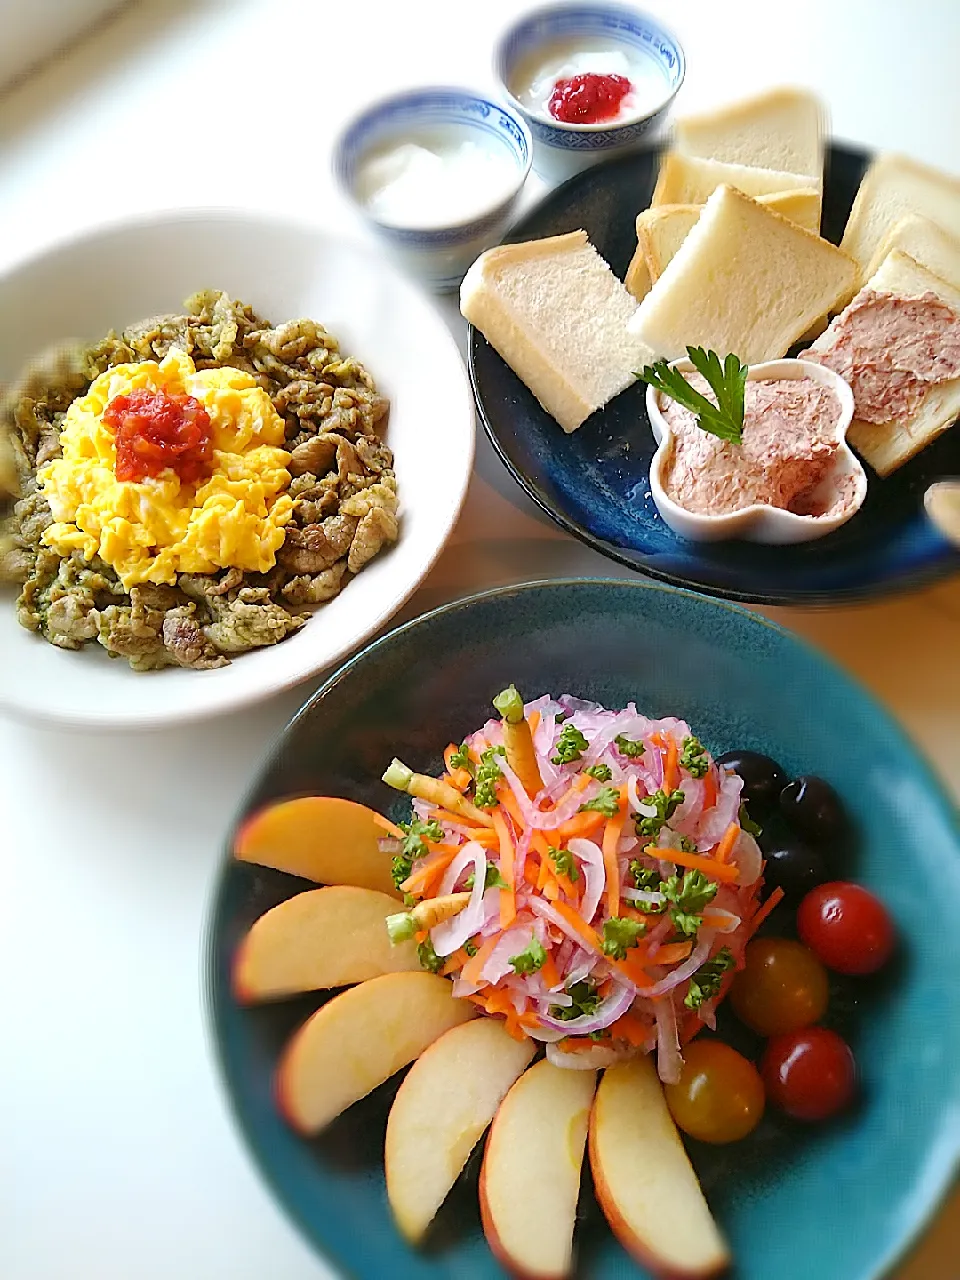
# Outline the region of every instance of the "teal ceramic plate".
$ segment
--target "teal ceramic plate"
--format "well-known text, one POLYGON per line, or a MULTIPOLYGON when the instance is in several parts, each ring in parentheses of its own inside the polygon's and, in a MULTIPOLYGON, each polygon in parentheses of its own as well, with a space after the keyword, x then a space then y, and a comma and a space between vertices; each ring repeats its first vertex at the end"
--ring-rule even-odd
MULTIPOLYGON (((535 584, 492 592, 445 607, 396 630, 352 659, 319 690, 285 731, 243 811, 297 793, 339 794, 398 815, 396 797, 378 779, 394 753, 417 769, 439 769, 441 747, 485 721, 491 697, 513 679, 528 695, 566 691, 618 707, 632 699, 650 715, 686 718, 715 753, 737 746, 770 752, 792 773, 821 773, 842 793, 854 822, 850 847, 836 852, 836 872, 861 880, 887 900, 903 939, 897 962, 878 978, 835 981, 828 1020, 855 1046, 863 1081, 861 1104, 842 1121, 806 1130, 769 1113, 749 1140, 726 1148, 689 1147, 709 1200, 733 1247, 738 1280, 874 1280, 903 1252, 934 1210, 955 1173, 960 1155, 960 955, 960 830, 954 813, 925 764, 886 714, 845 675, 784 630, 740 608, 656 584, 585 580, 535 584)), ((205 971, 209 1014, 226 1091, 252 1154, 277 1198, 313 1245, 344 1272, 364 1280, 486 1280, 503 1274, 483 1240, 477 1204, 478 1151, 446 1204, 423 1252, 404 1245, 388 1214, 381 1161, 384 1127, 396 1079, 351 1109, 317 1139, 305 1142, 285 1126, 272 1103, 272 1072, 286 1038, 323 999, 315 995, 268 1007, 241 1010, 230 997, 229 966, 238 940, 259 913, 307 885, 291 877, 231 861, 226 855, 209 922, 205 971)), ((585 1172, 576 1237, 580 1280, 621 1280, 646 1274, 621 1250, 604 1223, 585 1172)), ((731 1016, 725 1030, 749 1053, 759 1047, 743 1039, 731 1016)))

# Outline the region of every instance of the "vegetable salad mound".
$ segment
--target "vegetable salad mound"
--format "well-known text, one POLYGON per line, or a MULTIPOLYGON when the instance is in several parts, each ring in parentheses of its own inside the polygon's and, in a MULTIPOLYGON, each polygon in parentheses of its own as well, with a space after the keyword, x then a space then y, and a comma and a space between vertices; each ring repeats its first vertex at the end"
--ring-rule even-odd
POLYGON ((549 1059, 559 1066, 592 1069, 656 1049, 660 1078, 670 1084, 680 1077, 681 1047, 714 1019, 750 937, 782 894, 779 890, 760 906, 763 860, 741 801, 742 780, 716 764, 686 723, 675 718, 649 719, 631 704, 619 712, 567 695, 541 697, 525 705, 512 685, 493 702, 500 714, 460 744, 447 747, 442 779, 417 774, 395 759, 383 780, 414 797, 412 820, 392 830, 393 876, 410 909, 387 920, 392 939, 416 938, 423 966, 452 978, 454 993, 503 1018, 511 1034, 544 1042, 549 1059))
MULTIPOLYGON (((18 621, 57 646, 74 650, 94 642, 140 671, 172 666, 207 668, 225 665, 233 655, 283 640, 311 617, 306 608, 332 599, 381 549, 398 539, 397 492, 392 453, 380 437, 388 405, 361 364, 340 352, 337 340, 313 320, 296 320, 272 327, 249 307, 219 292, 201 292, 186 300, 184 314, 155 317, 108 336, 92 347, 62 350, 35 364, 6 397, 4 446, 12 456, 10 488, 17 497, 0 546, 0 579, 19 584, 18 621), (234 382, 265 394, 282 422, 281 457, 284 526, 280 548, 253 569, 229 564, 229 551, 214 571, 177 572, 172 581, 142 581, 126 587, 114 566, 82 545, 66 554, 48 544, 57 526, 37 472, 63 458, 60 436, 69 409, 104 372, 124 365, 130 378, 144 361, 162 363, 180 352, 196 370, 238 370, 249 377, 225 379, 226 398, 234 382)), ((228 493, 238 474, 227 469, 219 488, 228 493)), ((165 480, 170 492, 178 494, 177 482, 165 480)), ((251 458, 263 468, 263 450, 251 458)), ((205 540, 223 548, 226 538, 205 540)))

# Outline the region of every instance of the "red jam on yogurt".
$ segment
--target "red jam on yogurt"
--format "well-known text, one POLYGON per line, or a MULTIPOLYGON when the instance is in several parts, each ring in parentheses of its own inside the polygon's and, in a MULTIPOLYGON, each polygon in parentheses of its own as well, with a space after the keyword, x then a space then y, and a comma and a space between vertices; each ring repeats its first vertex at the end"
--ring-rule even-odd
POLYGON ((563 79, 558 79, 547 105, 551 115, 561 122, 575 124, 592 124, 615 119, 619 115, 623 99, 633 91, 633 86, 627 77, 618 74, 604 75, 593 73, 586 73, 563 79))

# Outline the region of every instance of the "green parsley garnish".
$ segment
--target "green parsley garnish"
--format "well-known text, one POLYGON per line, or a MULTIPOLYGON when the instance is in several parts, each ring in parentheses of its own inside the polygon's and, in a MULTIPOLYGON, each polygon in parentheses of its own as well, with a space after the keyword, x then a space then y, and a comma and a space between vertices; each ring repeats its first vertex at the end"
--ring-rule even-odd
POLYGON ((658 870, 646 867, 639 859, 632 859, 629 865, 629 873, 633 878, 637 888, 647 891, 659 891, 661 881, 658 870))
POLYGON ((715 403, 695 390, 684 375, 665 360, 660 360, 638 372, 636 376, 694 413, 699 427, 707 433, 737 444, 742 442, 745 388, 748 369, 733 353, 728 354, 722 364, 717 353, 688 345, 687 353, 696 370, 705 378, 715 397, 715 403))
POLYGON ((436 954, 432 943, 429 938, 417 946, 418 959, 421 967, 433 973, 437 973, 444 963, 444 959, 436 954))
POLYGON ((609 818, 614 817, 619 808, 620 794, 617 788, 605 786, 591 800, 584 803, 579 807, 579 812, 590 811, 597 811, 609 818))
POLYGON ((583 772, 599 781, 604 782, 609 781, 612 777, 612 771, 609 765, 603 763, 600 763, 587 767, 583 772))
POLYGON ((502 772, 496 762, 495 756, 505 754, 503 747, 492 747, 482 753, 479 766, 476 771, 474 804, 480 809, 493 809, 499 802, 496 793, 496 784, 503 776, 502 772))
POLYGON ((548 845, 548 853, 555 866, 558 875, 564 876, 572 882, 577 882, 580 874, 573 853, 568 850, 561 850, 548 845))
POLYGON ((570 763, 579 759, 588 746, 587 738, 572 724, 568 723, 563 726, 556 748, 556 753, 551 759, 554 764, 560 765, 570 763))
POLYGON ((625 960, 627 949, 637 946, 640 938, 646 933, 645 923, 627 918, 612 917, 603 922, 603 954, 617 960, 625 960))
POLYGON ((546 961, 546 951, 542 944, 535 938, 531 938, 530 943, 524 951, 509 959, 509 963, 517 974, 537 972, 546 961))
MULTIPOLYGON (((676 875, 670 876, 660 887, 667 900, 675 904, 670 909, 670 916, 678 933, 685 937, 695 937, 703 921, 702 910, 715 896, 719 887, 718 883, 710 880, 699 870, 689 870, 681 878, 676 875)), ((669 851, 664 851, 668 858, 669 851)))
POLYGON ((464 943, 464 951, 467 956, 471 958, 477 955, 478 947, 471 941, 469 940, 464 943))
POLYGON ((395 887, 399 889, 401 884, 411 875, 414 861, 427 856, 428 852, 424 841, 439 842, 443 840, 443 831, 436 819, 425 822, 414 817, 410 822, 398 824, 401 830, 405 833, 400 852, 392 858, 391 873, 395 887))
POLYGON ((584 1015, 595 1013, 600 1003, 600 996, 595 988, 588 980, 584 979, 566 988, 566 992, 571 998, 573 1002, 570 1006, 552 1006, 549 1014, 557 1020, 569 1021, 584 1015))
POLYGON ((639 758, 644 754, 645 746, 643 742, 628 739, 626 736, 621 734, 616 737, 614 741, 621 754, 629 758, 639 758))
POLYGON ((717 994, 724 974, 734 966, 734 960, 730 949, 724 946, 713 959, 706 962, 699 968, 690 980, 688 992, 684 1000, 685 1007, 694 1010, 699 1009, 704 1002, 717 994))
POLYGON ((689 772, 691 776, 698 779, 704 777, 709 768, 710 762, 707 757, 705 749, 697 738, 693 736, 683 738, 682 749, 679 759, 679 764, 689 772))
POLYGON ((464 740, 457 750, 451 753, 450 760, 451 766, 456 769, 465 769, 471 772, 473 771, 473 766, 470 758, 468 744, 464 740))
POLYGON ((655 815, 647 816, 637 814, 636 819, 636 830, 639 835, 656 838, 665 824, 685 800, 685 796, 683 790, 675 790, 668 795, 661 789, 651 795, 644 797, 642 801, 644 806, 652 805, 656 810, 655 815))
MULTIPOLYGON (((484 889, 497 888, 506 889, 510 887, 501 875, 497 865, 487 860, 485 866, 485 878, 484 889)), ((464 888, 471 891, 474 886, 476 877, 475 872, 471 872, 464 883, 464 888)))
POLYGON ((739 810, 739 822, 742 829, 756 838, 762 834, 762 827, 755 821, 750 816, 747 809, 746 803, 741 803, 739 810))
POLYGON ((697 853, 697 845, 689 836, 681 835, 679 841, 679 847, 681 851, 689 853, 697 853))

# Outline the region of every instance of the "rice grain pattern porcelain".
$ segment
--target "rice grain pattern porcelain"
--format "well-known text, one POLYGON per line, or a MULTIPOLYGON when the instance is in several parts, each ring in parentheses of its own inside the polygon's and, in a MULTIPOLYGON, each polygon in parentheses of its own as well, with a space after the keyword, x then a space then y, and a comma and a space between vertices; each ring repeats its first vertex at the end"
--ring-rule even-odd
POLYGON ((372 104, 347 125, 335 147, 333 164, 336 178, 361 215, 403 268, 435 292, 455 291, 469 266, 483 250, 498 242, 509 223, 531 166, 533 146, 530 130, 522 117, 515 111, 464 89, 442 85, 395 94, 372 104), (391 142, 400 143, 441 131, 501 152, 514 168, 514 181, 505 195, 498 194, 493 201, 479 202, 474 213, 445 225, 398 226, 370 211, 358 196, 357 185, 361 167, 371 155, 391 142))
MULTIPOLYGON (((831 389, 840 404, 838 432, 840 446, 833 470, 817 491, 827 506, 846 488, 853 490, 849 502, 834 513, 821 516, 800 515, 780 507, 759 503, 728 513, 711 515, 690 511, 676 502, 667 492, 665 471, 672 453, 675 438, 661 410, 662 393, 652 386, 647 386, 646 405, 652 431, 659 445, 649 467, 652 498, 665 522, 679 535, 700 542, 738 539, 780 545, 811 541, 831 533, 852 518, 862 506, 867 492, 867 477, 863 467, 845 439, 855 408, 849 384, 830 368, 802 360, 784 359, 750 366, 747 381, 796 380, 807 378, 831 389)), ((690 360, 679 360, 672 366, 685 373, 694 371, 690 360)))
POLYGON ((659 19, 631 6, 613 3, 561 3, 541 6, 525 14, 504 32, 495 49, 494 69, 509 105, 526 121, 534 140, 534 168, 550 181, 565 178, 602 159, 628 152, 651 139, 659 130, 685 77, 685 54, 679 41, 659 19), (659 90, 648 108, 622 121, 580 124, 564 123, 524 105, 518 98, 517 71, 541 50, 548 50, 556 44, 573 45, 578 41, 607 44, 645 65, 659 90))

